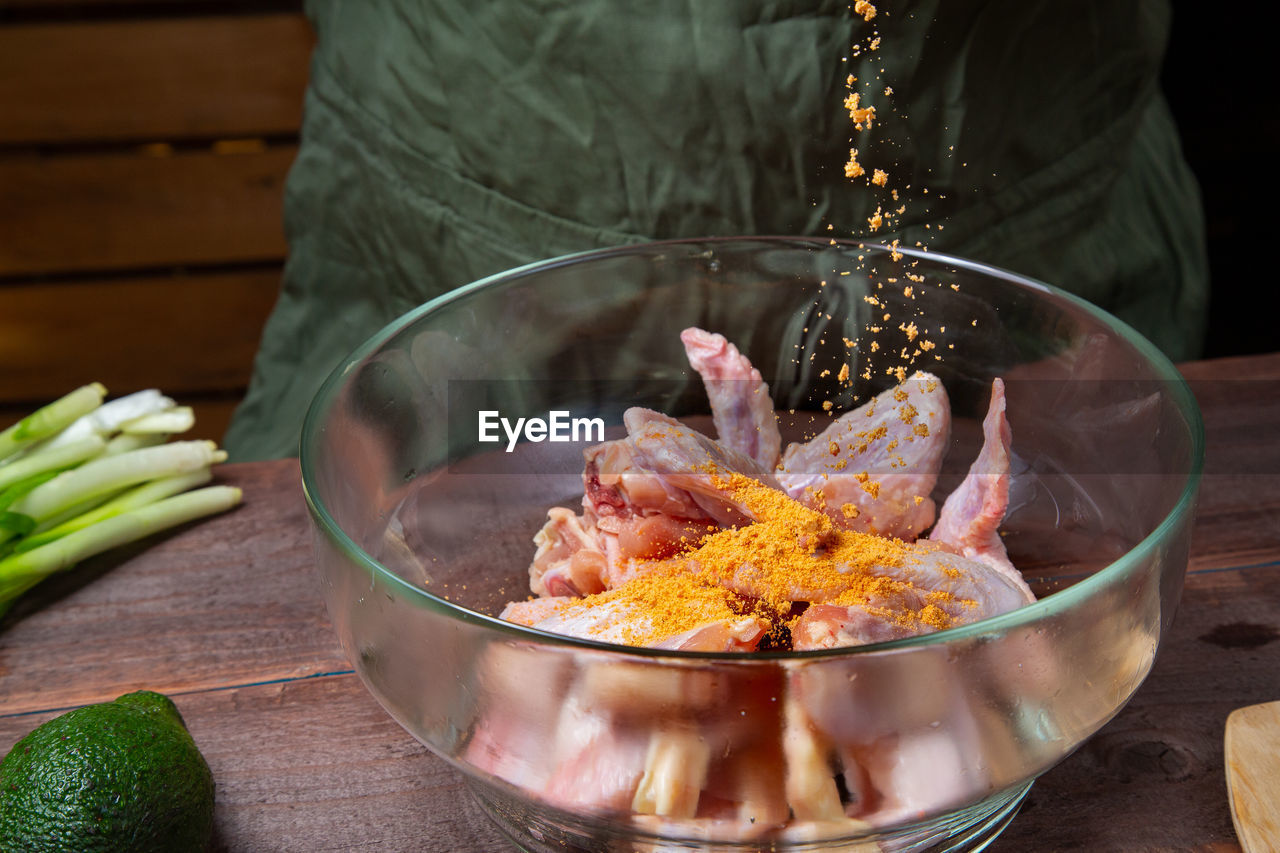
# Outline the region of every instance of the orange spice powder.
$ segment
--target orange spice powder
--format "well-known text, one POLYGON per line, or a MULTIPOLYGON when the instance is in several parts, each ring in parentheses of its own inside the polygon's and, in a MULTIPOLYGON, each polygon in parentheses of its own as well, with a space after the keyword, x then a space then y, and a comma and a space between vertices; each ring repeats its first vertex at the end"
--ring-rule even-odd
MULTIPOLYGON (((682 554, 666 560, 649 562, 630 581, 614 589, 567 604, 563 612, 570 616, 574 608, 610 604, 627 624, 622 633, 629 645, 645 645, 715 622, 753 615, 772 623, 775 632, 783 635, 793 621, 793 603, 826 602, 847 606, 914 598, 912 585, 885 572, 913 558, 910 547, 900 540, 837 528, 831 517, 745 475, 734 473, 725 476, 713 475, 713 485, 735 499, 755 521, 743 527, 723 529, 709 535, 682 554)), ((949 628, 951 618, 934 604, 918 608, 874 606, 868 609, 898 624, 918 630, 949 628)), ((858 513, 851 505, 844 513, 849 518, 858 513)))

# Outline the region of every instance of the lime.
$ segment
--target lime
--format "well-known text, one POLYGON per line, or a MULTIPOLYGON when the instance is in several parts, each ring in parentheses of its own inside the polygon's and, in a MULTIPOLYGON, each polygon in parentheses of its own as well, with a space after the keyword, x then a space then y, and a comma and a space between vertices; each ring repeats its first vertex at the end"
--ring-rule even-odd
POLYGON ((171 699, 158 693, 144 691, 126 694, 113 701, 79 708, 42 724, 17 743, 0 764, 0 852, 36 853, 59 851, 200 851, 206 849, 212 833, 214 785, 210 770, 171 699))

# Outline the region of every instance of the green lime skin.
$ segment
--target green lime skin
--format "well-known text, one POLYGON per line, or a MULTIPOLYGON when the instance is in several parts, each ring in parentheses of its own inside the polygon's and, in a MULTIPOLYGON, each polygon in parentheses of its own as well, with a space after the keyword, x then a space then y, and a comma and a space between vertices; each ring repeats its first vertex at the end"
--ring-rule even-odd
POLYGON ((0 764, 0 853, 62 853, 66 851, 152 853, 206 850, 213 832, 214 777, 170 698, 142 690, 108 702, 77 709, 44 723, 18 742, 0 764))

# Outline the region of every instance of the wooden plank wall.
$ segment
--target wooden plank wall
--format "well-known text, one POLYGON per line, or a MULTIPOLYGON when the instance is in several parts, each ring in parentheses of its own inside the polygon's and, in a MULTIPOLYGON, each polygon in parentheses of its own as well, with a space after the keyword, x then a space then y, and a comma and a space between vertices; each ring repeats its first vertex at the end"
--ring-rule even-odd
POLYGON ((184 2, 180 0, 0 0, 0 428, 77 385, 101 380, 114 395, 153 386, 196 409, 198 436, 220 438, 247 384, 263 323, 275 299, 285 252, 281 208, 284 178, 295 154, 313 33, 299 11, 301 2, 184 2))

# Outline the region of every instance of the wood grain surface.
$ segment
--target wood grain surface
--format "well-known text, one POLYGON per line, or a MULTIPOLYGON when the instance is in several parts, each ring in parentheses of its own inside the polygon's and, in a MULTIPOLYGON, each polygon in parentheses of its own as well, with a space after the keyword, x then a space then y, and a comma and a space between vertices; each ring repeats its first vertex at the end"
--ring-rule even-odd
POLYGON ((139 152, 135 151, 78 154, 47 158, 0 158, 0 276, 85 271, 133 270, 171 266, 279 261, 285 257, 282 204, 284 178, 297 150, 292 144, 231 153, 219 150, 139 152))
MULTIPOLYGON (((474 804, 458 773, 407 735, 365 691, 338 648, 316 589, 296 460, 225 466, 221 479, 245 487, 244 507, 118 554, 106 555, 38 589, 0 624, 0 751, 64 709, 145 687, 173 694, 217 779, 216 850, 492 851, 506 849, 503 837, 474 804)), ((1153 671, 1132 702, 1094 738, 1040 779, 993 851, 1239 851, 1227 805, 1222 730, 1232 709, 1273 699, 1280 674, 1280 444, 1264 436, 1239 440, 1241 422, 1249 435, 1280 416, 1280 355, 1186 366, 1204 408, 1210 469, 1205 477, 1184 598, 1153 671)))
POLYGON ((313 38, 309 24, 301 14, 270 14, 41 23, 0 27, 0 145, 64 143, 85 141, 210 139, 297 133, 313 38))
POLYGON ((0 399, 34 399, 93 380, 103 381, 113 394, 159 386, 171 395, 242 389, 247 383, 264 322, 276 299, 280 280, 279 269, 272 267, 224 272, 202 272, 21 285, 0 285, 0 363, 7 365, 0 377, 0 399), (71 364, 65 356, 69 350, 85 354, 84 363, 71 364))

